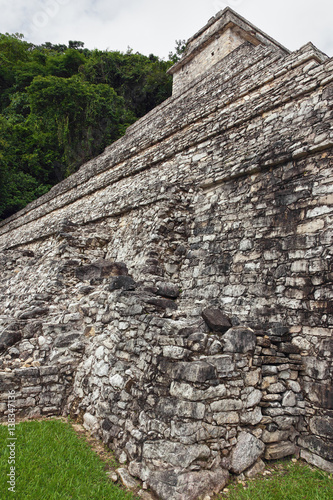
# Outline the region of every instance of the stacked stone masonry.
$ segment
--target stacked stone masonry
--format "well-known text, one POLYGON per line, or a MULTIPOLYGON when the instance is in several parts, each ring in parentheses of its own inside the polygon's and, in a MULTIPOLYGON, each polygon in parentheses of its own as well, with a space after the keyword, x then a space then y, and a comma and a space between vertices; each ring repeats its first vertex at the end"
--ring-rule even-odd
POLYGON ((271 460, 295 454, 327 471, 333 472, 332 306, 333 96, 333 61, 309 43, 292 54, 227 8, 191 39, 183 60, 172 70, 177 84, 173 96, 128 129, 127 134, 80 170, 14 216, 0 224, 1 269, 0 296, 0 412, 4 421, 8 414, 8 391, 16 390, 17 416, 30 418, 69 414, 111 447, 133 476, 141 479, 160 499, 193 500, 224 488, 230 474, 253 475, 264 467, 262 459, 271 460), (220 34, 222 28, 237 30, 238 43, 212 65, 199 55, 215 42, 214 29, 220 34), (187 81, 176 78, 188 63, 192 67, 187 81))

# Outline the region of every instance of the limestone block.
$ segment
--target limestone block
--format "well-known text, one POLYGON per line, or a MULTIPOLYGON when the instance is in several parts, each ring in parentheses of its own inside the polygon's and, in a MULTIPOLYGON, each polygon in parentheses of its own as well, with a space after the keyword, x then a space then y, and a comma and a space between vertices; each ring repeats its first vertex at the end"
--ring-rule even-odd
POLYGON ((306 450, 301 450, 300 453, 301 458, 305 460, 309 463, 327 472, 332 474, 333 472, 333 463, 330 461, 328 461, 317 455, 306 450))
POLYGON ((252 478, 256 477, 258 475, 263 473, 265 469, 265 464, 260 458, 255 464, 245 471, 245 476, 251 479, 252 478))
POLYGON ((286 389, 284 384, 280 382, 279 382, 272 384, 267 388, 268 392, 272 394, 277 393, 277 394, 285 392, 285 388, 286 389))
POLYGON ((287 391, 283 396, 282 402, 282 406, 291 407, 296 406, 297 402, 296 396, 295 395, 293 391, 287 391))
POLYGON ((217 375, 215 367, 203 360, 202 361, 186 362, 180 362, 174 365, 173 370, 173 378, 183 380, 190 382, 198 382, 200 383, 208 381, 206 380, 216 379, 217 375))
POLYGON ((229 411, 227 412, 215 413, 213 414, 213 418, 218 425, 232 424, 236 424, 239 423, 240 419, 239 415, 237 412, 233 411, 229 411))
POLYGON ((62 348, 68 347, 79 339, 81 335, 80 333, 67 333, 69 334, 60 335, 56 340, 54 344, 55 347, 62 348))
POLYGON ((124 263, 114 262, 109 261, 102 259, 102 260, 94 262, 90 264, 77 267, 75 270, 75 274, 77 278, 81 281, 85 281, 94 279, 110 277, 111 276, 119 276, 128 275, 127 267, 124 263))
MULTIPOLYGON (((188 348, 195 352, 203 352, 205 349, 208 341, 208 337, 209 336, 204 333, 198 332, 190 335, 187 340, 187 344, 188 348)), ((220 342, 218 346, 221 346, 220 342)), ((215 342, 219 342, 217 341, 215 340, 215 342)))
POLYGON ((333 418, 328 416, 323 416, 321 417, 313 417, 310 421, 310 429, 312 433, 321 436, 325 438, 332 439, 333 441, 333 418))
POLYGON ((247 425, 255 426, 261 422, 263 417, 262 415, 262 411, 260 407, 256 407, 256 408, 250 411, 247 411, 240 414, 240 420, 242 424, 247 425))
POLYGON ((298 438, 298 445, 318 455, 324 459, 329 461, 333 461, 333 445, 332 441, 326 441, 316 436, 306 436, 298 438))
POLYGON ((222 490, 228 482, 229 474, 225 469, 218 469, 209 471, 186 472, 170 470, 162 471, 149 471, 147 482, 155 494, 162 500, 196 500, 202 496, 211 493, 216 494, 222 490))
POLYGON ((181 359, 188 358, 190 351, 181 347, 177 346, 164 346, 163 349, 163 355, 164 357, 168 357, 174 359, 181 359))
POLYGON ((211 410, 214 412, 223 412, 239 410, 243 408, 243 403, 241 400, 233 399, 224 399, 211 403, 211 410))
POLYGON ((199 420, 203 419, 205 412, 205 405, 199 402, 183 401, 178 400, 175 398, 159 398, 156 408, 156 414, 164 417, 174 417, 178 416, 180 417, 191 418, 199 420))
POLYGON ((224 352, 229 352, 246 353, 254 350, 256 345, 256 338, 255 334, 252 329, 248 328, 240 327, 233 327, 227 331, 223 338, 224 342, 224 352))
POLYGON ((176 467, 182 467, 187 468, 191 463, 199 458, 206 459, 210 457, 210 448, 206 445, 186 445, 179 443, 168 441, 157 441, 153 442, 145 442, 143 446, 142 457, 145 460, 158 460, 166 464, 172 465, 176 467))
POLYGON ((290 434, 290 430, 286 430, 282 431, 283 430, 277 430, 273 432, 270 432, 266 430, 264 430, 264 431, 261 438, 264 443, 274 443, 288 440, 290 434))
POLYGON ((220 309, 214 308, 208 308, 202 311, 202 316, 205 321, 211 330, 215 332, 225 333, 228 329, 232 326, 230 320, 220 309))
POLYGON ((170 387, 170 395, 178 398, 187 399, 191 401, 202 401, 216 398, 220 398, 224 397, 227 391, 226 386, 222 384, 215 386, 211 386, 204 390, 198 389, 189 384, 173 381, 170 387))
POLYGON ((295 393, 299 393, 301 392, 301 388, 300 384, 296 381, 292 380, 288 380, 287 383, 288 388, 294 392, 295 393))
POLYGON ((247 432, 241 432, 238 437, 236 445, 232 452, 231 461, 231 469, 233 473, 239 474, 250 467, 261 457, 264 452, 265 446, 262 441, 261 441, 251 434, 247 432))
POLYGON ((176 299, 180 294, 180 287, 177 285, 171 283, 167 283, 159 282, 156 284, 157 290, 157 294, 167 298, 176 299))
POLYGON ((11 330, 6 330, 0 334, 0 352, 2 352, 6 350, 21 340, 22 335, 20 331, 18 330, 15 331, 11 330))
POLYGON ((111 291, 122 289, 126 291, 128 291, 135 290, 137 286, 136 282, 129 276, 123 275, 119 275, 121 276, 115 276, 110 279, 110 283, 108 287, 109 291, 113 292, 111 291))
POLYGON ((244 381, 247 387, 248 386, 255 386, 259 383, 261 375, 261 370, 259 369, 255 369, 257 370, 251 370, 251 371, 244 374, 244 381))
POLYGON ((28 310, 24 312, 19 315, 19 319, 30 319, 35 318, 40 316, 44 316, 48 314, 49 312, 49 308, 47 307, 35 307, 35 308, 28 310))
POLYGON ((292 443, 289 441, 284 441, 278 443, 267 445, 265 451, 265 459, 270 460, 276 460, 288 456, 292 455, 296 453, 297 449, 296 445, 292 443))
POLYGON ((140 486, 138 481, 135 480, 129 473, 127 469, 123 468, 119 468, 115 470, 119 476, 122 483, 127 489, 131 490, 135 490, 140 486))
POLYGON ((321 360, 313 356, 309 356, 303 360, 305 368, 305 373, 309 376, 316 380, 320 380, 328 378, 329 374, 329 364, 328 360, 321 360))
POLYGON ((84 414, 83 419, 83 425, 85 428, 86 429, 92 431, 97 429, 98 425, 98 419, 94 416, 88 412, 84 414))
POLYGON ((251 408, 258 405, 260 402, 262 398, 263 394, 260 390, 256 389, 253 389, 247 394, 245 406, 247 407, 245 408, 251 408))

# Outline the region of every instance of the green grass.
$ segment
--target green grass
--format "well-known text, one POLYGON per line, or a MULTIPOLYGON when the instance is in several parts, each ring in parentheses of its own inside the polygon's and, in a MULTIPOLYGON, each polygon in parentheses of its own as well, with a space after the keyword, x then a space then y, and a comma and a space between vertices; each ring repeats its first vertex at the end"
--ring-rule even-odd
POLYGON ((55 420, 35 421, 21 423, 16 426, 15 433, 16 440, 15 451, 15 460, 16 486, 15 493, 8 491, 9 484, 7 483, 10 464, 8 464, 9 450, 7 446, 9 434, 7 426, 0 426, 0 500, 105 500, 131 500, 135 498, 132 494, 125 492, 107 478, 105 470, 105 464, 96 453, 92 451, 86 441, 76 435, 70 424, 55 420))
MULTIPOLYGON (((92 450, 84 438, 77 436, 70 424, 55 420, 22 422, 16 426, 15 464, 16 482, 15 493, 9 491, 7 482, 9 470, 8 427, 0 425, 0 500, 134 500, 134 495, 125 492, 107 478, 105 470, 106 465, 116 466, 112 455, 103 460, 92 450)), ((333 500, 333 480, 331 475, 310 466, 301 461, 293 462, 286 459, 266 466, 270 474, 237 484, 232 483, 227 486, 228 492, 218 495, 217 500, 333 500)))
POLYGON ((321 500, 333 500, 333 479, 331 475, 308 465, 301 461, 294 462, 287 460, 283 460, 267 466, 267 470, 272 474, 255 478, 254 480, 247 480, 242 483, 227 485, 228 493, 218 496, 218 500, 321 500))

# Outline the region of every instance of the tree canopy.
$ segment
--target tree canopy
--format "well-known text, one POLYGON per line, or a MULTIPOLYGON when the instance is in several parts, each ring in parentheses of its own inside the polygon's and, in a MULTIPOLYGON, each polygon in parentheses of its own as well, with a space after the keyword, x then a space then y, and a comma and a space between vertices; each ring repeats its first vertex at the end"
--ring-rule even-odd
POLYGON ((54 185, 77 170, 83 163, 101 153, 105 147, 122 136, 128 126, 170 96, 172 89, 172 79, 165 72, 176 61, 184 47, 183 41, 177 41, 176 52, 169 54, 169 60, 165 61, 152 54, 145 56, 130 49, 126 52, 91 50, 85 49, 82 41, 69 41, 68 45, 47 43, 37 46, 24 40, 23 34, 0 34, 0 219, 6 218, 49 190, 54 185))

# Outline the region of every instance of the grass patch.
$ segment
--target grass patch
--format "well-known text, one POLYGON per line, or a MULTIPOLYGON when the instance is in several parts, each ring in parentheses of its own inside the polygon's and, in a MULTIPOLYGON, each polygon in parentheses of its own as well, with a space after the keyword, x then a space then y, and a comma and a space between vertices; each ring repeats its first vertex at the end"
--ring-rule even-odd
MULTIPOLYGON (((85 436, 78 436, 70 424, 57 420, 23 422, 16 425, 15 434, 16 439, 15 452, 15 493, 8 491, 9 470, 8 427, 0 425, 0 500, 133 500, 137 497, 123 490, 108 479, 106 475, 106 469, 117 467, 113 454, 103 451, 99 456, 91 447, 85 436)), ((236 480, 228 485, 226 491, 214 498, 221 500, 333 500, 333 479, 331 475, 300 461, 281 460, 274 463, 269 463, 263 476, 240 482, 236 480)))
POLYGON ((333 500, 333 480, 332 475, 311 466, 302 461, 281 460, 268 465, 264 476, 257 477, 257 478, 236 483, 232 483, 227 486, 228 492, 218 496, 218 500, 322 500, 333 500))
POLYGON ((78 437, 70 424, 55 420, 37 421, 23 422, 16 425, 15 434, 16 439, 15 454, 15 462, 16 484, 15 493, 8 491, 9 484, 7 484, 10 464, 8 464, 9 450, 7 446, 9 434, 7 426, 0 426, 0 496, 1 500, 7 499, 18 500, 134 500, 135 496, 121 489, 107 478, 105 469, 106 465, 97 454, 92 451, 85 439, 78 437))

